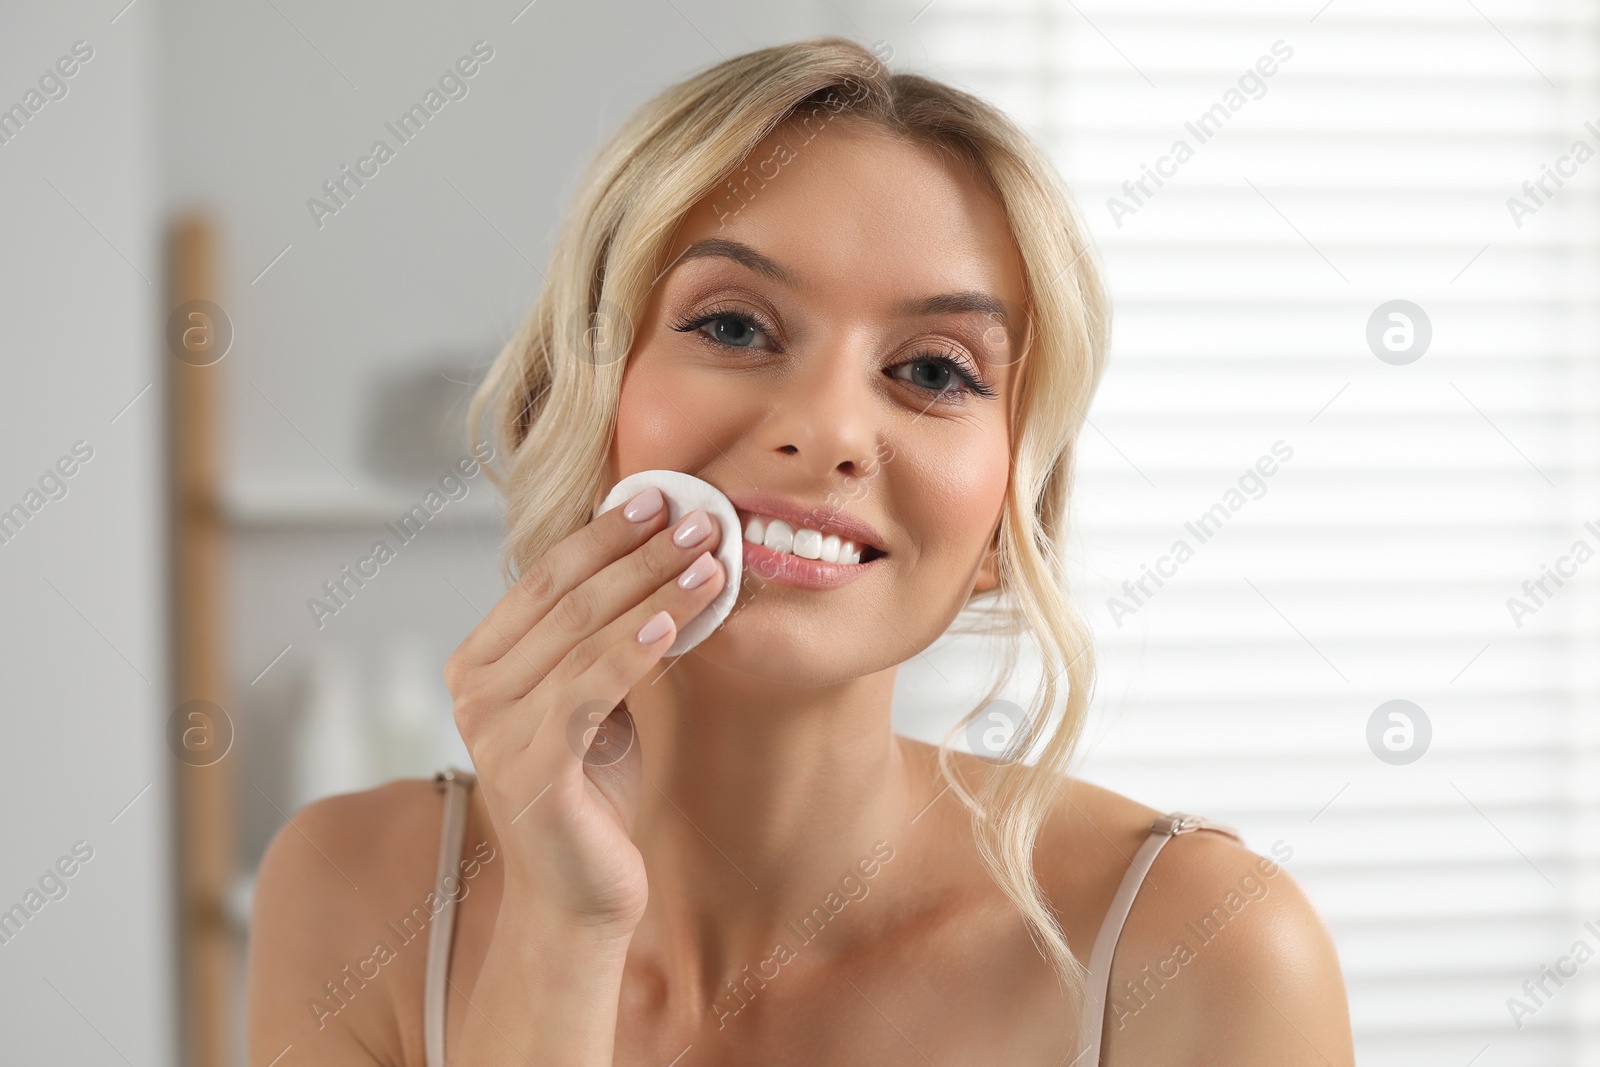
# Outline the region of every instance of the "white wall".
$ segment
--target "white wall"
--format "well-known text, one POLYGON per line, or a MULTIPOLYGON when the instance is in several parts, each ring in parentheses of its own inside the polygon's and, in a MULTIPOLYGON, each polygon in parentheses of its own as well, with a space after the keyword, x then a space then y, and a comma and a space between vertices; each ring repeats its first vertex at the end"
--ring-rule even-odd
POLYGON ((163 740, 167 681, 162 550, 161 389, 142 393, 159 372, 157 300, 162 280, 155 97, 159 0, 146 0, 118 16, 120 4, 7 6, 0 35, 0 107, 10 107, 80 39, 94 51, 66 83, 66 96, 46 102, 0 152, 0 461, 0 509, 20 503, 50 467, 81 439, 93 456, 66 481, 66 496, 44 503, 0 552, 0 668, 4 679, 0 744, 0 910, 25 901, 29 889, 80 840, 93 855, 0 951, 0 1063, 174 1063, 169 761, 163 740))

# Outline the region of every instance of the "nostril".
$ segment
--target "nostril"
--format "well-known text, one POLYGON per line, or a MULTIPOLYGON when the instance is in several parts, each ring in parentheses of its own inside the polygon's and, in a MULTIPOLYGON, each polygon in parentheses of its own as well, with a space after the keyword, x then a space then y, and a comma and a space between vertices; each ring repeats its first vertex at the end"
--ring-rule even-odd
POLYGON ((779 447, 779 451, 789 455, 797 454, 798 450, 797 446, 790 444, 779 447))

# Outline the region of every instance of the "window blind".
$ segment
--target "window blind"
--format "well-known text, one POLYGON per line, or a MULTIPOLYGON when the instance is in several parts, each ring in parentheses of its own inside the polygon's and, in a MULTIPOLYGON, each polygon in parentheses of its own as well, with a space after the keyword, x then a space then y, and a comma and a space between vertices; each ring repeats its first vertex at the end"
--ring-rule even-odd
MULTIPOLYGON (((1600 1063, 1600 904, 1597 824, 1600 752, 1600 555, 1600 514, 1600 364, 1596 352, 1600 48, 1595 4, 1551 0, 1394 3, 1134 0, 1112 2, 935 0, 892 42, 899 68, 922 69, 993 100, 1041 140, 1062 170, 1100 253, 1115 312, 1113 356, 1084 431, 1075 504, 1075 595, 1095 627, 1102 664, 1079 774, 1155 807, 1201 813, 1239 826, 1253 850, 1293 849, 1284 865, 1306 888, 1336 937, 1362 1065, 1600 1063)), ((903 670, 896 717, 905 732, 934 740, 984 676, 985 644, 955 632, 903 670)))

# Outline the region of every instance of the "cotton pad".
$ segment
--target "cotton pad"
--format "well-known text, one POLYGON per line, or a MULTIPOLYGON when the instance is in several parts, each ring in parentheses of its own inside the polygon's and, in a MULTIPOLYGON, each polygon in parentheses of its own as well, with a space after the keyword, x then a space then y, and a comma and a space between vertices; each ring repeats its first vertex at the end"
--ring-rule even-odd
POLYGON ((729 615, 738 595, 742 571, 742 529, 735 508, 717 488, 694 476, 674 470, 658 469, 639 472, 625 477, 614 486, 596 513, 603 513, 626 502, 647 488, 654 487, 662 492, 668 506, 669 526, 691 511, 701 509, 721 524, 721 538, 714 554, 726 570, 726 583, 714 600, 697 616, 680 627, 673 643, 664 655, 675 656, 687 651, 708 637, 729 615))

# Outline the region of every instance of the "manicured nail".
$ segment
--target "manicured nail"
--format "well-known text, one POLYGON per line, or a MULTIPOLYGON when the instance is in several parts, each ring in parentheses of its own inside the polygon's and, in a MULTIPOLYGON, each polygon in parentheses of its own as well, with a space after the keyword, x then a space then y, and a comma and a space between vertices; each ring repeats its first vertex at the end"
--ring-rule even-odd
POLYGON ((637 637, 640 643, 646 645, 653 644, 662 639, 670 630, 672 626, 671 616, 667 611, 661 611, 649 619, 638 631, 637 637))
POLYGON ((638 494, 624 505, 623 512, 629 521, 640 522, 653 516, 660 511, 664 503, 664 498, 659 488, 651 487, 638 494))
POLYGON ((697 509, 683 518, 673 536, 674 543, 685 548, 695 545, 706 539, 712 533, 712 521, 706 511, 697 509))
POLYGON ((704 583, 715 573, 717 562, 709 552, 704 552, 695 560, 693 564, 680 575, 677 584, 684 589, 693 589, 704 583))

